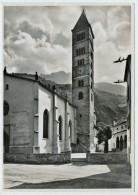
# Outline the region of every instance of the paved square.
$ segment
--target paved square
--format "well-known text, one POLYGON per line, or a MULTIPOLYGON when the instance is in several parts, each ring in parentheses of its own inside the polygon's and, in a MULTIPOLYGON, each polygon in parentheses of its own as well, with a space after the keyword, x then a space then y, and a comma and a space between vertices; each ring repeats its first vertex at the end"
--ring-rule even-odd
POLYGON ((47 189, 45 188, 54 189, 68 189, 101 188, 131 188, 130 182, 131 184, 130 177, 126 165, 92 165, 84 163, 69 163, 71 164, 53 165, 39 165, 17 164, 4 164, 4 188, 6 189, 10 188, 27 189, 47 189))

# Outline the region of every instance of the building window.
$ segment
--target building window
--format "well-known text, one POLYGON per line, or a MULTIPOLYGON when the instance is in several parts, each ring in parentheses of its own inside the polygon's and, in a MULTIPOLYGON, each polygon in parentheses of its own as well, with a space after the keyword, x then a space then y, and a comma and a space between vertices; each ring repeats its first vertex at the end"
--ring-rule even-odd
POLYGON ((4 101, 3 109, 4 115, 5 117, 9 112, 9 105, 7 101, 4 101))
POLYGON ((118 131, 118 128, 117 129, 118 131))
POLYGON ((5 90, 8 90, 9 89, 9 85, 7 84, 6 83, 5 90))
POLYGON ((62 117, 60 115, 58 119, 59 125, 59 139, 61 142, 62 138, 62 117))
POLYGON ((121 126, 121 129, 123 129, 123 126, 121 126))
POLYGON ((46 109, 43 114, 43 138, 48 138, 48 127, 49 117, 48 110, 46 109))
POLYGON ((83 99, 83 92, 79 92, 78 98, 79 100, 83 99))
POLYGON ((79 56, 77 55, 81 55, 85 54, 85 47, 77 49, 76 50, 76 55, 79 56))
POLYGON ((69 134, 71 140, 72 137, 72 123, 70 119, 69 124, 69 134))
POLYGON ((78 62, 78 66, 84 65, 84 59, 79 59, 78 62))
POLYGON ((83 32, 76 35, 77 42, 78 41, 80 41, 85 39, 85 32, 83 32))
POLYGON ((78 83, 79 88, 80 87, 84 85, 84 84, 83 80, 79 80, 78 83))

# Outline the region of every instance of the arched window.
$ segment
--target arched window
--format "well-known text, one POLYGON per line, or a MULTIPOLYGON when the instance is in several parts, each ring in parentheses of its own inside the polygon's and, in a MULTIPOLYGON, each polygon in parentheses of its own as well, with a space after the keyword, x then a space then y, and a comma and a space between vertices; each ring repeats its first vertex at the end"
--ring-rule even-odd
POLYGON ((72 123, 70 119, 69 124, 69 128, 70 140, 72 137, 72 123))
POLYGON ((119 137, 117 137, 116 140, 116 147, 118 150, 119 146, 119 137))
POLYGON ((62 138, 62 117, 60 115, 58 119, 59 125, 59 139, 61 142, 62 138))
POLYGON ((9 89, 9 85, 7 84, 6 83, 5 90, 8 90, 9 89))
POLYGON ((43 138, 48 138, 48 128, 49 124, 48 126, 49 118, 48 110, 46 109, 43 114, 43 138))
POLYGON ((78 98, 79 100, 83 99, 83 93, 81 92, 79 92, 78 98))

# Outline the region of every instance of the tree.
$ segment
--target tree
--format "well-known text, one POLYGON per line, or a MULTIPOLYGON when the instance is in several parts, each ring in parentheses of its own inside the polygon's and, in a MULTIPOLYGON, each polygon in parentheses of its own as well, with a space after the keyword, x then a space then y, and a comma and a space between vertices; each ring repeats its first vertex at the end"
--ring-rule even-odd
POLYGON ((98 144, 101 144, 103 141, 105 143, 104 150, 105 153, 108 153, 108 140, 111 139, 112 135, 112 131, 110 126, 109 126, 104 123, 101 122, 97 124, 97 128, 98 132, 96 137, 98 138, 98 144))

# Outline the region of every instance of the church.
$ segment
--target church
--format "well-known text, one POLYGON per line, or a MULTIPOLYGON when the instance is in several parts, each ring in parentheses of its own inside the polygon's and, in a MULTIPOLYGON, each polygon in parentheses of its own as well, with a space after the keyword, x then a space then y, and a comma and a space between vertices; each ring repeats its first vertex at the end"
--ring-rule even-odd
POLYGON ((10 74, 6 68, 4 70, 4 88, 3 86, 4 94, 4 153, 26 153, 38 154, 41 153, 47 153, 56 154, 68 152, 94 152, 96 147, 94 142, 96 118, 94 108, 94 42, 93 44, 94 35, 90 24, 87 19, 85 12, 83 11, 75 26, 72 30, 72 97, 70 101, 66 95, 59 93, 56 85, 51 86, 51 84, 36 74, 34 75, 10 74))

